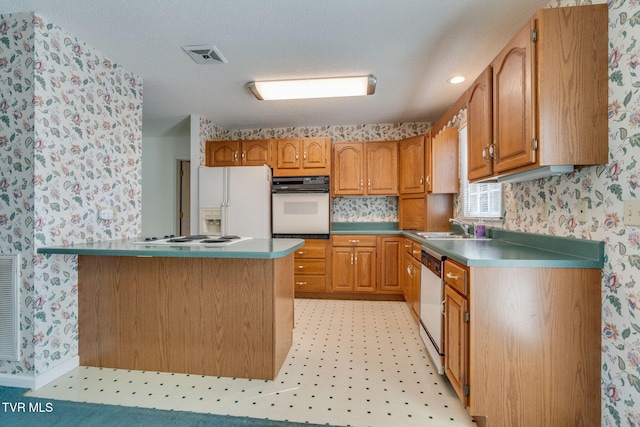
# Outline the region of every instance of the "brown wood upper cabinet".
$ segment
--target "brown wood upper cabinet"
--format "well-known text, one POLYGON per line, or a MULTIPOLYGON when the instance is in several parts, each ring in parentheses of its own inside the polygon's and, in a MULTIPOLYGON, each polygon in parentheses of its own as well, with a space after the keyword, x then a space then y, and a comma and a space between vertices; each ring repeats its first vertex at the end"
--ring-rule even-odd
POLYGON ((429 137, 421 135, 399 141, 399 188, 400 194, 408 194, 425 193, 425 169, 426 163, 425 152, 425 139, 429 137))
POLYGON ((459 193, 458 160, 459 151, 458 146, 458 127, 448 127, 436 134, 431 138, 430 151, 430 156, 427 156, 427 191, 434 194, 459 193))
POLYGON ((608 159, 607 74, 607 5, 594 5, 541 9, 504 48, 468 90, 468 164, 470 181, 489 179, 543 166, 564 165, 592 165, 606 163, 608 159), (493 125, 489 129, 487 121, 493 125))
POLYGON ((492 142, 492 69, 490 65, 480 75, 467 91, 467 129, 468 151, 467 155, 468 175, 468 179, 471 181, 493 175, 493 163, 489 151, 492 142))
POLYGON ((223 166, 259 166, 265 164, 271 166, 271 153, 269 140, 247 140, 237 141, 206 141, 206 165, 214 167, 223 166))
POLYGON ((398 195, 398 145, 396 141, 375 141, 373 142, 339 142, 333 144, 334 166, 332 180, 333 195, 398 195))
POLYGON ((275 139, 270 142, 275 153, 275 158, 273 166, 273 176, 289 176, 308 175, 312 176, 329 175, 331 170, 331 159, 330 152, 331 146, 329 138, 289 138, 285 139, 275 139))

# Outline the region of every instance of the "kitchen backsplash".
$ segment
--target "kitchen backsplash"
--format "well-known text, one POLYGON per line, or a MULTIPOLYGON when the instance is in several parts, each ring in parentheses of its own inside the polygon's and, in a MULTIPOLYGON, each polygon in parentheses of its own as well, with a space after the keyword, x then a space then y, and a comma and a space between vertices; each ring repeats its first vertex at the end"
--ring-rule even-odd
POLYGON ((332 199, 332 213, 331 222, 398 222, 398 197, 338 197, 332 199))

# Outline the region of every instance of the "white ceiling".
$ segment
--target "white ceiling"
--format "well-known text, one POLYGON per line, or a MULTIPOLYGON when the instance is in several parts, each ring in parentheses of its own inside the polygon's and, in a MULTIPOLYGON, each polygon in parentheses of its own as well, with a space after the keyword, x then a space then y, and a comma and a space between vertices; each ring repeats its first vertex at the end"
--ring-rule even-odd
POLYGON ((0 13, 36 12, 144 79, 143 130, 155 134, 169 133, 193 113, 205 116, 224 129, 435 121, 458 98, 471 82, 536 10, 548 4, 548 0, 103 0, 0 0, 0 13), (286 101, 257 101, 245 86, 248 81, 263 79, 303 78, 373 74, 378 82, 375 94, 369 97, 286 101), (228 64, 198 65, 181 50, 181 45, 216 44, 228 64), (461 73, 469 80, 458 86, 448 85, 446 79, 461 73))

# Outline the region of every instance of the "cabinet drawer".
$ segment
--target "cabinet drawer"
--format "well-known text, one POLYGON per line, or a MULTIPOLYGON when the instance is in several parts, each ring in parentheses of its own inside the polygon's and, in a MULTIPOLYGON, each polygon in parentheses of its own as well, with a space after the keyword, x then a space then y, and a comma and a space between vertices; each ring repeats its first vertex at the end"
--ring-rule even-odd
POLYGON ((333 242, 333 246, 346 246, 351 247, 358 246, 375 247, 377 244, 377 237, 374 235, 336 235, 332 236, 333 242))
POLYGON ((324 259, 301 259, 299 260, 294 260, 294 275, 324 275, 326 263, 324 259))
POLYGON ((412 247, 411 252, 414 258, 418 260, 422 259, 421 258, 421 244, 417 242, 413 241, 412 243, 412 247))
POLYGON ((325 288, 326 280, 325 276, 304 275, 300 275, 296 274, 294 277, 295 289, 298 292, 324 292, 327 290, 325 288))
POLYGON ((402 242, 403 248, 404 251, 408 253, 412 253, 413 243, 413 241, 412 240, 408 238, 404 238, 402 242))
POLYGON ((446 284, 451 286, 463 295, 467 296, 468 290, 468 285, 467 270, 463 267, 448 260, 444 264, 444 280, 446 284))
POLYGON ((300 259, 319 258, 324 259, 326 256, 326 245, 325 240, 319 241, 306 240, 304 246, 300 248, 295 251, 294 256, 296 259, 300 259))

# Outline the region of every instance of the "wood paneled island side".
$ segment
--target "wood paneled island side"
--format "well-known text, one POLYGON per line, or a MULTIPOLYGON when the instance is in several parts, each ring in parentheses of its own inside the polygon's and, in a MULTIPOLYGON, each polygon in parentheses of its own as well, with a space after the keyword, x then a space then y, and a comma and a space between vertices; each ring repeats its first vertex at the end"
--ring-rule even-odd
MULTIPOLYGON (((190 251, 186 248, 172 252, 167 248, 161 249, 132 247, 127 250, 144 252, 122 256, 125 243, 111 252, 99 244, 78 245, 74 253, 78 253, 79 346, 80 365, 87 366, 183 373, 203 375, 261 379, 275 379, 291 347, 294 316, 293 251, 302 245, 302 240, 287 238, 290 248, 282 249, 283 242, 276 242, 278 248, 256 239, 246 245, 242 243, 227 248, 204 251, 200 248, 190 251), (271 249, 269 253, 257 252, 256 245, 271 249), (87 252, 86 247, 94 248, 95 252, 87 252)), ((41 253, 63 253, 60 248, 42 248, 41 253)))

